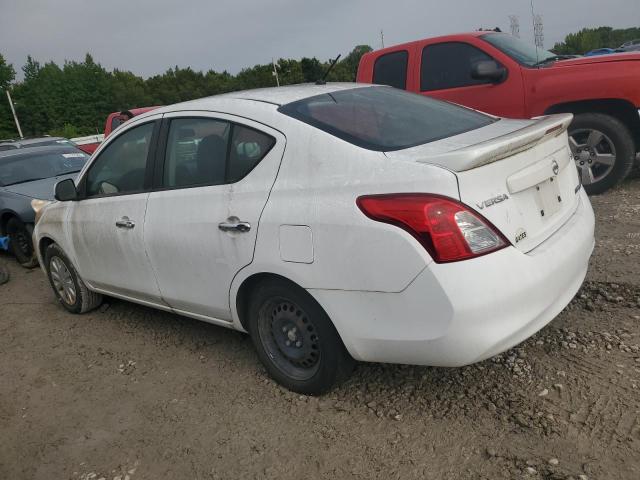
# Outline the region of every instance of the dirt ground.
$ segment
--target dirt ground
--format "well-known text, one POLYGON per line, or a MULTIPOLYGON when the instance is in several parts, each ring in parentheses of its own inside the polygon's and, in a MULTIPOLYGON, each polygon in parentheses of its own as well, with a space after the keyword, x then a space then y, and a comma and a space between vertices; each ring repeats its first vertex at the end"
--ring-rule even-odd
POLYGON ((85 316, 67 314, 56 302, 41 270, 24 271, 8 255, 0 255, 0 262, 9 266, 12 279, 0 288, 0 479, 79 479, 84 480, 310 478, 366 479, 484 479, 507 478, 582 479, 640 479, 640 178, 637 173, 616 190, 592 199, 597 217, 597 245, 585 286, 563 313, 538 334, 515 349, 483 363, 459 369, 362 364, 348 383, 322 398, 304 397, 284 390, 269 379, 257 359, 248 337, 232 331, 116 300, 85 316))

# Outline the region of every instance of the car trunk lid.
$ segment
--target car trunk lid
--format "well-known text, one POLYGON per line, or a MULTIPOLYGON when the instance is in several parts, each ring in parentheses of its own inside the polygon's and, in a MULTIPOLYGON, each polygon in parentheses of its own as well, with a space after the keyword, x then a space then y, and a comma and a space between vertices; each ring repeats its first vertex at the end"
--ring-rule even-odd
MULTIPOLYGON (((432 150, 430 155, 424 156, 419 147, 402 153, 390 152, 389 156, 411 156, 416 162, 440 165, 454 172, 458 179, 460 200, 489 220, 515 247, 524 252, 530 251, 554 233, 573 213, 578 204, 579 180, 569 149, 566 130, 572 118, 570 113, 537 118, 505 134, 503 125, 498 135, 463 147, 437 153, 432 150)), ((484 128, 484 135, 491 137, 491 126, 484 128)))

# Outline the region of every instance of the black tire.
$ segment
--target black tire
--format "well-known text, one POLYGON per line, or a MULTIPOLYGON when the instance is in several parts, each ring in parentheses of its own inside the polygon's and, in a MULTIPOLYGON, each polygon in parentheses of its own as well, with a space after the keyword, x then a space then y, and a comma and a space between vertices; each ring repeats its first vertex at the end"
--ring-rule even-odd
POLYGON ((598 113, 583 113, 575 115, 574 119, 569 128, 569 135, 573 141, 571 147, 579 174, 584 173, 582 184, 589 195, 600 194, 616 185, 626 178, 635 163, 635 142, 627 126, 618 119, 609 115, 598 113), (597 152, 590 154, 586 151, 589 145, 583 143, 589 131, 599 132, 605 135, 595 148, 597 152), (603 153, 613 153, 614 162, 612 167, 602 164, 598 164, 596 156, 598 152, 603 153), (595 179, 592 184, 583 179, 588 176, 587 169, 595 179), (582 153, 575 151, 580 149, 582 153))
POLYGON ((7 224, 7 229, 9 240, 9 248, 20 265, 26 268, 34 268, 39 264, 36 257, 32 242, 33 226, 30 224, 25 224, 17 218, 11 218, 7 224))
POLYGON ((251 294, 248 312, 248 327, 259 357, 269 373, 278 383, 295 392, 311 395, 319 395, 329 390, 335 385, 348 378, 356 364, 346 349, 339 335, 328 316, 316 301, 306 291, 288 282, 276 280, 268 280, 259 284, 251 294), (290 347, 285 345, 286 341, 291 341, 290 347))
POLYGON ((4 265, 0 265, 0 285, 2 285, 8 282, 10 278, 10 276, 9 272, 5 266, 4 265))
POLYGON ((78 274, 72 263, 57 244, 50 244, 47 249, 44 257, 45 267, 49 281, 56 297, 65 309, 72 313, 79 314, 87 312, 98 307, 102 302, 102 295, 89 290, 78 274), (54 264, 57 264, 58 260, 62 262, 66 268, 74 288, 75 294, 72 299, 67 298, 63 292, 57 287, 53 277, 56 275, 56 269, 54 264))

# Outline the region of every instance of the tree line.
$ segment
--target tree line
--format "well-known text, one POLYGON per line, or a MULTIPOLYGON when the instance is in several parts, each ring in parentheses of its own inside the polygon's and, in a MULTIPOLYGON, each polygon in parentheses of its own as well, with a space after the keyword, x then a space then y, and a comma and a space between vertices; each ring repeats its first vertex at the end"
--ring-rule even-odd
MULTIPOLYGON (((179 67, 169 68, 165 73, 145 79, 131 72, 117 69, 108 71, 87 54, 83 62, 67 61, 61 66, 53 62, 41 63, 28 56, 23 69, 23 80, 16 83, 16 70, 0 56, 0 138, 14 138, 18 135, 4 90, 9 87, 24 136, 36 136, 45 134, 69 137, 102 133, 106 117, 109 113, 142 106, 165 105, 232 91, 272 86, 277 85, 272 63, 242 69, 237 75, 211 70, 205 72, 179 67)), ((277 62, 278 78, 281 85, 313 82, 323 77, 331 61, 321 61, 315 58, 281 59, 277 62)), ((372 49, 364 44, 356 47, 335 65, 327 77, 327 81, 355 81, 358 64, 361 56, 372 49)))
MULTIPOLYGON (((108 71, 87 54, 83 62, 67 61, 61 66, 53 62, 41 63, 28 56, 23 70, 23 80, 16 82, 16 70, 0 55, 0 138, 18 137, 4 89, 10 88, 17 113, 25 136, 36 136, 46 134, 70 137, 103 132, 105 118, 109 113, 136 107, 169 104, 237 90, 272 86, 276 84, 271 63, 244 69, 235 75, 211 70, 204 72, 176 66, 159 75, 145 79, 131 72, 117 69, 108 71)), ((607 47, 615 48, 627 41, 640 38, 640 28, 614 29, 610 27, 584 28, 567 36, 553 47, 554 52, 560 54, 583 54, 592 49, 607 47)), ((280 85, 313 82, 320 78, 329 66, 330 61, 321 61, 315 58, 281 59, 277 62, 280 85)), ((338 63, 328 77, 328 81, 354 81, 360 57, 372 48, 366 45, 358 45, 338 63)))
POLYGON ((618 48, 624 43, 631 40, 640 39, 640 28, 614 29, 611 27, 604 26, 596 28, 585 28, 576 33, 568 34, 563 41, 555 44, 552 50, 558 54, 584 54, 592 50, 600 48, 618 48))

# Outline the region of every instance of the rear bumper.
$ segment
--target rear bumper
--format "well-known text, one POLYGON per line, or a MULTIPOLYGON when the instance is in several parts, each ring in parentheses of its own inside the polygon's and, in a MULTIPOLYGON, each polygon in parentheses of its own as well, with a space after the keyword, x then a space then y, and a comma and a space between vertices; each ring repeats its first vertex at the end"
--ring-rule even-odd
POLYGON ((331 317, 349 352, 358 360, 440 366, 460 366, 483 360, 517 345, 549 323, 572 299, 584 280, 594 244, 594 216, 587 195, 581 190, 579 206, 573 216, 547 240, 526 255, 512 247, 472 260, 446 264, 430 263, 403 292, 393 293, 317 290, 309 290, 331 317))

